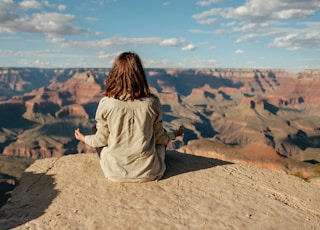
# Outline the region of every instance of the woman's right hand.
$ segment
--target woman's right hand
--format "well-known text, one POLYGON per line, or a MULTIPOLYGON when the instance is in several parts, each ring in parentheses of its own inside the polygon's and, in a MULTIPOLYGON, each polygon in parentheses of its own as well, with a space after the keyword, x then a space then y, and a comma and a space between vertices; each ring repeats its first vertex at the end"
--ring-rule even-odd
POLYGON ((174 135, 175 133, 175 137, 182 136, 184 133, 184 126, 180 126, 179 129, 175 130, 174 135))

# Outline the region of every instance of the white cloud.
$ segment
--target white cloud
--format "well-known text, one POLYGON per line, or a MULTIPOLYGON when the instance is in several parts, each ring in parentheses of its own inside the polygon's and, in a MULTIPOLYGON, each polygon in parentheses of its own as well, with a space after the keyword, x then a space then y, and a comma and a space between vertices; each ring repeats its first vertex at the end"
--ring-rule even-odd
POLYGON ((229 31, 224 29, 218 29, 213 32, 216 34, 225 34, 229 33, 229 31))
POLYGON ((238 23, 234 21, 233 22, 229 22, 225 24, 221 24, 223 25, 227 27, 229 27, 234 26, 238 23))
POLYGON ((215 23, 217 20, 216 18, 209 18, 205 19, 199 19, 198 22, 200 24, 209 24, 207 25, 215 23))
POLYGON ((311 49, 320 49, 320 38, 319 40, 320 34, 320 23, 302 23, 301 26, 305 25, 308 27, 296 28, 278 28, 274 27, 260 33, 249 33, 238 37, 236 41, 237 43, 249 40, 256 40, 262 38, 274 37, 270 41, 268 45, 274 47, 283 48, 288 50, 311 49))
MULTIPOLYGON (((228 33, 233 32, 233 36, 237 42, 242 42, 247 40, 268 39, 265 43, 269 43, 270 46, 294 50, 306 48, 320 48, 318 33, 314 31, 320 31, 320 24, 318 21, 314 22, 305 22, 310 18, 312 21, 320 10, 320 0, 309 0, 305 1, 295 0, 271 0, 266 2, 265 0, 246 0, 244 4, 234 7, 217 8, 213 7, 192 16, 199 24, 203 24, 207 20, 215 19, 215 28, 216 34, 228 33), (227 23, 223 23, 219 24, 220 19, 222 21, 228 19, 227 23), (218 25, 222 26, 220 29, 216 27, 218 25), (230 32, 228 27, 232 27, 230 32)), ((210 6, 209 1, 201 1, 201 6, 210 6)))
POLYGON ((245 51, 239 49, 234 52, 236 54, 243 54, 244 52, 245 51))
MULTIPOLYGON (((61 34, 65 35, 78 34, 84 33, 89 31, 80 28, 73 25, 72 24, 75 18, 74 16, 69 14, 51 13, 44 13, 40 14, 34 14, 32 19, 31 19, 26 23, 24 23, 24 26, 26 26, 26 31, 23 32, 39 32, 53 34, 61 34)), ((23 28, 21 26, 19 27, 20 31, 23 31, 23 28)))
POLYGON ((58 7, 58 10, 63 11, 67 9, 66 5, 60 5, 62 4, 58 5, 57 9, 58 7))
POLYGON ((204 6, 208 6, 212 4, 224 1, 225 0, 206 0, 204 1, 200 1, 196 2, 197 5, 204 6))
POLYGON ((141 61, 143 61, 143 65, 148 68, 157 67, 155 68, 160 68, 173 67, 169 65, 172 64, 168 59, 159 59, 161 60, 147 59, 145 58, 141 61))
POLYGON ((184 39, 171 38, 167 39, 168 38, 150 37, 131 38, 121 37, 116 37, 106 38, 98 40, 84 41, 67 40, 67 39, 51 35, 47 37, 46 41, 52 43, 57 44, 62 47, 73 47, 96 48, 104 48, 122 46, 138 46, 145 45, 168 46, 172 46, 181 47, 185 51, 192 50, 197 48, 189 42, 184 39))
POLYGON ((49 66, 49 62, 44 62, 40 60, 37 59, 32 62, 37 66, 49 66))
POLYGON ((262 0, 249 0, 245 5, 237 8, 230 8, 227 15, 232 18, 239 18, 251 20, 278 20, 299 19, 304 18, 307 16, 311 16, 314 11, 320 8, 319 0, 300 1, 284 0, 272 0, 267 3, 262 0))
POLYGON ((101 51, 97 53, 98 58, 107 59, 111 58, 112 60, 120 54, 118 52, 114 53, 107 53, 103 51, 101 51))
POLYGON ((169 64, 169 60, 167 59, 163 59, 162 61, 161 59, 161 63, 163 66, 167 66, 169 64))
POLYGON ((201 13, 192 15, 192 19, 193 18, 198 22, 202 20, 203 20, 208 17, 215 16, 219 15, 223 9, 221 8, 212 8, 212 9, 205 11, 201 13))
POLYGON ((194 57, 190 60, 187 60, 187 59, 182 62, 184 63, 180 63, 181 66, 185 66, 189 67, 191 66, 197 68, 203 68, 214 67, 218 67, 219 65, 218 61, 215 59, 206 59, 199 57, 194 57))
POLYGON ((291 9, 287 9, 289 10, 284 10, 277 12, 276 11, 273 15, 273 19, 287 20, 290 19, 301 19, 306 18, 311 16, 316 12, 313 10, 309 10, 291 9))
POLYGON ((217 8, 213 8, 194 15, 192 17, 198 21, 198 22, 203 20, 208 17, 215 16, 215 17, 219 16, 228 19, 241 19, 253 21, 270 20, 278 20, 299 19, 308 17, 312 15, 315 11, 320 9, 320 2, 317 0, 300 1, 296 0, 271 0, 267 2, 263 0, 248 0, 245 5, 237 7, 217 8))
POLYGON ((55 4, 50 4, 49 1, 42 1, 43 5, 50 8, 56 8, 60 11, 63 11, 67 9, 67 6, 62 4, 57 5, 55 4))
MULTIPOLYGON (((30 15, 21 13, 21 10, 37 9, 41 9, 42 7, 40 3, 36 1, 23 1, 19 4, 15 4, 12 0, 7 0, 5 1, 0 1, 0 33, 15 33, 19 32, 26 33, 46 33, 50 34, 71 35, 79 34, 84 33, 88 33, 88 30, 83 29, 74 25, 73 24, 75 20, 75 16, 68 14, 64 14, 53 12, 43 12, 30 14, 30 15)), ((46 7, 50 3, 43 2, 46 7)))
POLYGON ((42 7, 41 3, 38 2, 34 0, 25 0, 20 3, 20 4, 22 8, 29 9, 42 9, 42 7))
POLYGON ((236 41, 238 43, 249 40, 257 40, 258 38, 262 38, 269 37, 281 34, 289 33, 292 30, 284 29, 279 29, 273 28, 266 32, 260 33, 251 33, 240 36, 238 38, 236 41))
POLYGON ((5 50, 0 50, 0 56, 4 56, 4 57, 8 56, 25 57, 46 57, 59 55, 64 53, 58 50, 50 50, 46 49, 44 50, 21 51, 5 50))
POLYGON ((182 51, 190 51, 196 49, 196 47, 192 44, 188 42, 184 39, 171 38, 169 39, 161 39, 160 43, 160 46, 180 46, 182 51))
POLYGON ((241 27, 235 27, 234 26, 233 31, 242 32, 249 32, 253 31, 264 30, 270 26, 269 23, 250 23, 246 24, 241 27))
POLYGON ((110 54, 108 53, 102 52, 98 52, 97 54, 98 58, 100 58, 105 59, 110 57, 110 54))
POLYGON ((86 17, 85 20, 90 21, 99 21, 99 19, 98 18, 90 17, 86 17))
POLYGON ((289 50, 298 50, 303 48, 316 49, 320 49, 320 32, 319 30, 317 31, 312 31, 308 32, 304 31, 300 31, 300 33, 292 33, 285 36, 275 38, 272 43, 269 44, 270 46, 275 47, 285 48, 289 50))
POLYGON ((197 34, 213 34, 216 32, 212 31, 208 31, 197 29, 192 29, 190 30, 189 31, 189 32, 197 34))
POLYGON ((18 64, 22 66, 26 66, 43 67, 52 67, 50 63, 51 62, 46 61, 42 61, 38 59, 33 60, 27 59, 22 59, 18 61, 18 64))
POLYGON ((50 4, 49 1, 42 1, 44 5, 48 7, 52 7, 53 5, 50 4))
POLYGON ((182 51, 190 51, 196 49, 196 47, 192 44, 188 44, 188 45, 181 48, 182 51))
POLYGON ((0 30, 1 32, 1 29, 5 30, 2 27, 2 24, 9 22, 13 20, 14 20, 19 17, 15 11, 15 7, 16 7, 15 3, 11 0, 6 0, 8 1, 0 1, 0 30))
POLYGON ((171 38, 169 39, 165 39, 161 41, 160 40, 160 45, 163 46, 173 46, 177 45, 178 41, 179 40, 175 38, 171 38))

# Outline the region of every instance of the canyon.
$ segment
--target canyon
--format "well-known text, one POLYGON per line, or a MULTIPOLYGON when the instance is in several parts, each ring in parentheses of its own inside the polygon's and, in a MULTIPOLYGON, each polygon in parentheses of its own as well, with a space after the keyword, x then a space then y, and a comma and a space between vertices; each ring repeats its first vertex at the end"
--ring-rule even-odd
MULTIPOLYGON (((282 69, 230 69, 226 68, 216 69, 150 69, 146 70, 151 91, 159 97, 162 103, 164 128, 170 131, 181 125, 185 125, 185 135, 168 145, 169 150, 178 149, 183 152, 235 162, 245 163, 285 172, 307 178, 320 175, 320 90, 320 70, 304 70, 298 73, 290 73, 282 69)), ((104 84, 109 68, 72 68, 68 69, 10 68, 2 67, 0 71, 0 152, 4 156, 16 156, 34 159, 46 158, 81 153, 95 152, 93 149, 75 140, 73 134, 75 129, 79 127, 83 132, 89 134, 94 123, 95 111, 99 101, 103 96, 104 84)))

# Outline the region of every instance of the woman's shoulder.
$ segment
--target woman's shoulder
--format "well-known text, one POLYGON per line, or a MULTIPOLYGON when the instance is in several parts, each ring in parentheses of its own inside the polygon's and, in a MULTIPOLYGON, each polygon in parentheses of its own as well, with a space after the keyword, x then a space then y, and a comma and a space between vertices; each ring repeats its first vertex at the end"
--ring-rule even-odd
POLYGON ((103 104, 109 102, 111 98, 110 98, 106 96, 105 96, 100 99, 99 104, 103 104))
POLYGON ((122 106, 137 106, 141 105, 141 103, 146 105, 147 104, 152 107, 157 107, 161 106, 160 100, 159 97, 153 94, 151 94, 147 97, 146 97, 138 99, 132 100, 134 101, 128 100, 124 101, 116 99, 112 97, 108 97, 106 96, 100 99, 99 104, 100 107, 104 107, 106 106, 110 108, 110 107, 117 106, 115 107, 122 106))
POLYGON ((161 103, 159 97, 153 94, 152 94, 148 97, 149 101, 149 105, 151 106, 151 108, 157 111, 161 109, 161 103))
POLYGON ((158 96, 154 94, 150 94, 150 97, 149 95, 150 100, 155 101, 160 101, 160 100, 158 96))
POLYGON ((147 97, 143 99, 146 100, 150 103, 148 104, 156 105, 154 104, 159 104, 160 102, 160 101, 159 97, 154 94, 151 94, 147 97))
POLYGON ((101 98, 99 102, 99 106, 102 107, 112 107, 112 106, 117 104, 117 101, 120 101, 115 99, 115 98, 105 96, 101 98))

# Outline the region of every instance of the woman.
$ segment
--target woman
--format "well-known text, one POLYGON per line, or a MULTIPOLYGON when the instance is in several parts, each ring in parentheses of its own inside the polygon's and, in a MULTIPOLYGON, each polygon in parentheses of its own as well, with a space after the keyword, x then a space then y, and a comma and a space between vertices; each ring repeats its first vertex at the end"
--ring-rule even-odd
POLYGON ((173 133, 168 133, 164 131, 162 120, 162 113, 160 101, 155 95, 151 94, 144 69, 141 61, 139 57, 136 53, 128 52, 124 52, 117 57, 109 74, 106 83, 105 97, 100 100, 96 113, 96 133, 91 135, 84 135, 76 128, 75 135, 76 139, 84 142, 90 146, 95 147, 103 147, 100 156, 100 163, 103 171, 106 177, 113 181, 124 182, 142 182, 156 180, 162 177, 166 169, 165 162, 165 147, 170 141, 183 134, 183 128, 182 126, 173 133))

